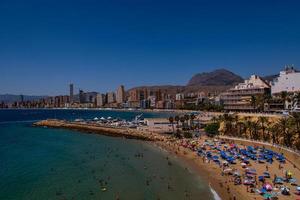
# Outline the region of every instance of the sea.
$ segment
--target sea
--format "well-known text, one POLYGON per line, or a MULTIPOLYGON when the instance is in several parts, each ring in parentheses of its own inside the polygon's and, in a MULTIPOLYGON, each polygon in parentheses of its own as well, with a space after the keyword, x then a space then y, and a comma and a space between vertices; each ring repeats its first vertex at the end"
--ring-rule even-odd
MULTIPOLYGON (((186 200, 207 200, 214 199, 215 194, 211 190, 208 183, 189 167, 185 162, 148 142, 111 137, 68 130, 37 127, 33 127, 32 123, 39 120, 51 118, 73 120, 78 118, 89 119, 104 117, 120 118, 130 120, 143 112, 139 111, 82 110, 67 110, 41 109, 25 110, 0 110, 0 200, 7 200, 116 200, 186 200)), ((158 117, 167 117, 175 114, 166 112, 158 113, 146 112, 142 114, 145 118, 158 117)))

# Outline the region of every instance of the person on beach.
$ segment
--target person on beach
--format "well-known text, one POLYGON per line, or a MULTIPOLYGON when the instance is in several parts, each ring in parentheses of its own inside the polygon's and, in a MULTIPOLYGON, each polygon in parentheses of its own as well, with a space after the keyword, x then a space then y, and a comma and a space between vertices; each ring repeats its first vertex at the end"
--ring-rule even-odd
POLYGON ((227 187, 227 193, 230 193, 230 188, 228 184, 227 187))

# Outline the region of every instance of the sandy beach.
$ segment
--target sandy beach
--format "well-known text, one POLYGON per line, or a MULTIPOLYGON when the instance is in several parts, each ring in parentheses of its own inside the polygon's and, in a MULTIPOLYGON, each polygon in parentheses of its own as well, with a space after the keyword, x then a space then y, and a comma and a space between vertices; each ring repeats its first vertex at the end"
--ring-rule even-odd
MULTIPOLYGON (((185 139, 175 139, 171 136, 154 133, 145 132, 141 132, 134 129, 115 128, 105 127, 99 127, 83 124, 70 123, 70 122, 54 120, 47 120, 36 123, 37 126, 44 126, 58 128, 63 128, 107 135, 111 136, 124 137, 130 139, 137 139, 150 141, 156 146, 165 150, 178 157, 189 164, 189 166, 199 173, 199 175, 207 180, 207 181, 222 199, 232 199, 230 200, 239 199, 247 200, 254 199, 264 199, 261 195, 255 193, 251 193, 249 188, 242 184, 240 185, 235 185, 232 176, 224 175, 222 172, 222 168, 214 163, 207 160, 197 155, 197 152, 181 145, 183 140, 190 141, 185 139)), ((275 175, 283 177, 286 170, 293 172, 293 178, 300 180, 300 171, 294 163, 299 162, 299 157, 294 155, 290 156, 288 152, 285 152, 285 156, 288 158, 285 164, 279 165, 279 162, 275 161, 271 164, 261 164, 257 162, 251 162, 251 168, 255 168, 258 176, 264 173, 263 172, 268 171, 271 178, 267 181, 271 182, 271 181, 275 175)), ((297 197, 294 193, 295 191, 294 186, 291 190, 291 196, 285 196, 281 195, 277 198, 284 200, 293 199, 297 199, 297 197)), ((238 161, 237 164, 230 166, 239 172, 243 172, 244 170, 238 161)), ((250 145, 247 143, 230 141, 228 140, 224 145, 228 145, 233 142, 239 146, 250 145)), ((208 139, 212 139, 202 136, 201 139, 196 140, 198 144, 204 143, 208 139)), ((263 187, 262 183, 257 182, 257 187, 263 187)), ((259 144, 251 143, 252 146, 263 146, 259 144)), ((280 152, 280 150, 272 148, 275 151, 280 152)))

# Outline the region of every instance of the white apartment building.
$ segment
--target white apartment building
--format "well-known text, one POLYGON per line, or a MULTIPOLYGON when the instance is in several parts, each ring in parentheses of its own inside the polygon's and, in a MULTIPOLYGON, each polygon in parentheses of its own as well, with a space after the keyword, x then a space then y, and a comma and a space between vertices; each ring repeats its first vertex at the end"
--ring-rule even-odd
POLYGON ((292 67, 286 67, 285 70, 280 72, 279 77, 275 78, 271 84, 271 90, 272 94, 278 94, 284 91, 289 92, 300 92, 300 72, 298 72, 292 67))

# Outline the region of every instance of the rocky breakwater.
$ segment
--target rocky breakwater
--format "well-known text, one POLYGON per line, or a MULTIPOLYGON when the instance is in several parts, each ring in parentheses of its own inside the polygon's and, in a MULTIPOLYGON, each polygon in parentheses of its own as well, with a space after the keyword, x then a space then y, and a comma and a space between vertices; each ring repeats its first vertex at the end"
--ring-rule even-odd
POLYGON ((79 131, 87 133, 93 133, 98 134, 115 137, 123 137, 129 139, 136 139, 148 141, 163 141, 166 139, 164 136, 154 133, 144 131, 140 131, 136 129, 133 129, 125 127, 114 127, 102 125, 85 123, 77 122, 72 122, 64 120, 48 119, 49 120, 45 120, 39 121, 33 124, 33 126, 45 127, 54 128, 61 128, 79 131))

